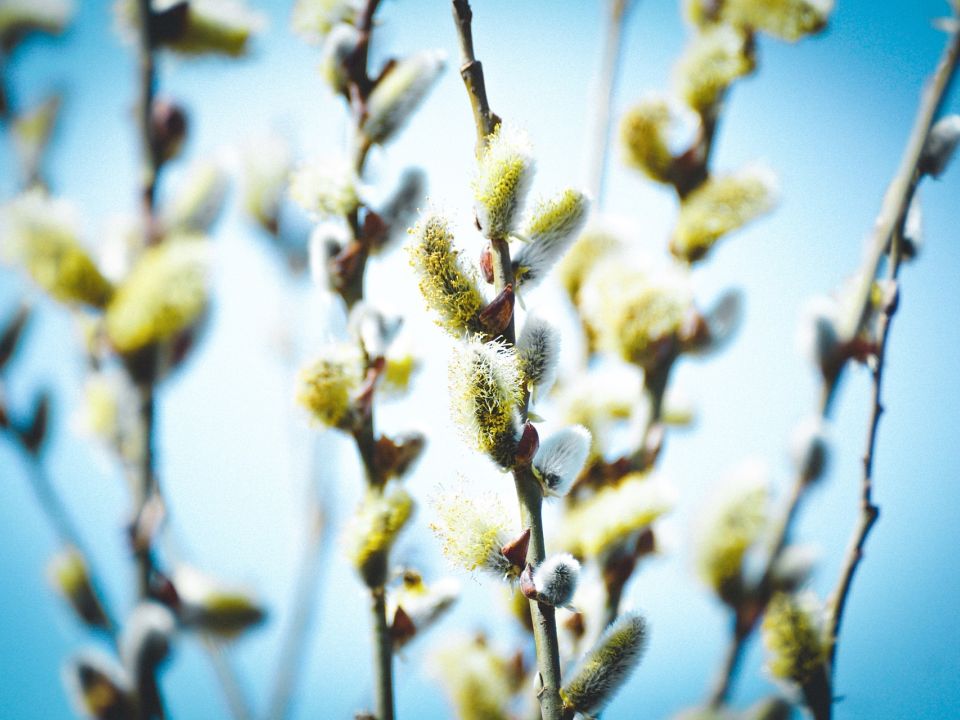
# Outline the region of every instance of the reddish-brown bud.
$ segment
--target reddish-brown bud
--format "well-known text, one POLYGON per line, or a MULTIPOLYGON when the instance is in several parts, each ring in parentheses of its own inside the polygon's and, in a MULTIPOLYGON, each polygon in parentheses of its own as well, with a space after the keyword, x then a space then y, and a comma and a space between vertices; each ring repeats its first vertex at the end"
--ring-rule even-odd
POLYGON ((525 566, 531 532, 530 528, 526 528, 519 536, 505 545, 501 549, 501 553, 513 566, 521 568, 525 566))
POLYGON ((512 285, 508 284, 478 315, 478 319, 481 326, 489 335, 495 337, 501 335, 509 325, 513 317, 515 298, 512 285))
POLYGON ((517 446, 516 459, 517 465, 523 466, 531 463, 539 448, 540 443, 538 431, 531 422, 527 422, 524 426, 522 434, 517 446))
POLYGON ((157 99, 154 103, 151 110, 151 134, 157 155, 161 162, 169 161, 178 155, 186 136, 187 128, 187 118, 183 109, 172 100, 162 99, 157 99))
POLYGON ((494 277, 492 251, 488 243, 482 250, 480 256, 480 266, 484 279, 488 284, 492 284, 494 281, 494 277))

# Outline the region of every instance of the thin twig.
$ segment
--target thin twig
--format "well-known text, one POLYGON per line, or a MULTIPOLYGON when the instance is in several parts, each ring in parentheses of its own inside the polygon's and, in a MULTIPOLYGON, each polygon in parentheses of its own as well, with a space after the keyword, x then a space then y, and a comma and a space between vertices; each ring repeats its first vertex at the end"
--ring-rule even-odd
MULTIPOLYGON (((852 334, 843 337, 850 339, 859 331, 860 323, 870 309, 870 293, 883 257, 891 246, 892 239, 902 225, 919 177, 917 169, 927 137, 955 72, 960 54, 960 33, 955 31, 948 42, 932 81, 924 95, 899 169, 886 193, 872 234, 862 272, 863 289, 859 289, 855 305, 857 322, 852 334)), ((784 549, 800 503, 805 495, 806 483, 799 475, 772 539, 771 550, 756 595, 759 606, 736 626, 723 668, 710 695, 710 706, 716 708, 726 702, 743 650, 769 599, 772 573, 784 549)), ((844 603, 867 535, 876 519, 877 510, 873 505, 870 495, 872 484, 872 461, 876 430, 882 407, 879 401, 879 382, 882 377, 882 355, 893 306, 885 309, 881 319, 882 343, 877 365, 874 371, 874 409, 868 433, 868 451, 864 459, 865 478, 862 484, 861 505, 862 516, 846 559, 831 620, 832 638, 836 637, 844 603)), ((821 417, 829 411, 837 378, 831 383, 824 382, 821 387, 819 409, 821 417)), ((895 249, 896 256, 890 260, 894 279, 899 260, 899 251, 895 249)), ((835 641, 831 653, 835 653, 835 641)))
POLYGON ((237 720, 253 720, 253 714, 250 709, 250 704, 231 662, 230 656, 225 646, 208 636, 201 635, 200 640, 205 652, 210 660, 225 697, 231 716, 237 720))
MULTIPOLYGON (((554 608, 531 599, 530 606, 540 680, 543 684, 538 693, 543 720, 560 720, 563 713, 563 705, 559 693, 561 680, 560 661, 554 608)), ((482 67, 474 54, 471 24, 472 14, 468 0, 452 0, 453 18, 458 31, 462 54, 461 75, 473 110, 477 137, 477 153, 481 150, 488 135, 494 130, 499 119, 490 109, 486 93, 482 67)), ((543 561, 546 555, 542 517, 542 491, 529 466, 515 468, 513 474, 520 510, 522 524, 531 530, 527 562, 535 567, 543 561)), ((500 293, 514 281, 508 241, 504 238, 495 238, 490 241, 495 293, 500 293)), ((503 341, 512 346, 516 340, 513 316, 503 334, 503 341)), ((526 403, 522 404, 521 420, 526 422, 526 403)))
POLYGON ((622 50, 623 31, 626 18, 634 5, 634 0, 608 0, 607 22, 600 71, 597 77, 596 92, 592 106, 594 111, 592 120, 593 132, 588 184, 588 190, 592 196, 597 207, 602 209, 604 196, 606 169, 608 159, 612 105, 622 50))
POLYGON ((862 558, 867 538, 879 515, 879 509, 872 500, 874 462, 880 419, 884 410, 881 393, 887 343, 893 317, 896 311, 899 294, 895 286, 902 258, 901 235, 906 216, 921 176, 918 167, 930 129, 939 112, 960 60, 960 30, 954 30, 923 99, 900 168, 885 197, 872 242, 868 268, 873 268, 869 290, 884 253, 889 247, 888 280, 894 284, 880 315, 876 339, 877 347, 872 370, 872 406, 863 461, 860 501, 860 519, 853 531, 836 589, 830 604, 830 672, 834 672, 838 638, 843 614, 856 571, 862 558))

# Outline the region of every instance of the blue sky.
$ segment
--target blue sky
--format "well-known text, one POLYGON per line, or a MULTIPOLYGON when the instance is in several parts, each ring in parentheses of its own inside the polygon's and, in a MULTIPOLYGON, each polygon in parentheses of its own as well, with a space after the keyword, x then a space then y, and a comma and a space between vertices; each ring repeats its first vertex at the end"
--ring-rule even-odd
MULTIPOLYGON (((628 602, 649 616, 653 638, 644 664, 605 718, 663 717, 702 698, 720 658, 727 618, 692 576, 688 533, 723 470, 751 454, 766 458, 782 488, 790 478, 785 449, 793 424, 814 406, 815 377, 795 346, 796 326, 807 298, 836 289, 857 266, 883 192, 899 161, 924 79, 935 65, 945 37, 930 22, 948 9, 942 0, 842 0, 825 35, 795 46, 761 39, 759 74, 735 86, 719 132, 716 167, 732 170, 757 159, 768 163, 780 177, 782 200, 777 212, 726 241, 697 273, 698 296, 706 302, 728 286, 745 291, 747 316, 740 335, 721 356, 680 366, 677 380, 697 404, 698 424, 669 438, 662 470, 681 490, 675 554, 652 563, 632 585, 628 602)), ((922 187, 928 241, 919 261, 905 268, 886 375, 886 403, 877 458, 877 499, 883 509, 854 589, 839 652, 837 718, 943 718, 960 709, 959 566, 951 552, 960 543, 957 432, 960 421, 960 285, 956 282, 960 259, 960 168, 943 177, 922 187)), ((258 589, 273 610, 269 624, 235 646, 234 657, 259 708, 267 696, 302 536, 304 480, 312 434, 293 406, 289 371, 272 340, 282 326, 299 336, 304 359, 328 335, 329 304, 319 291, 290 284, 276 259, 230 204, 217 232, 214 317, 206 340, 185 370, 164 386, 159 427, 160 472, 180 544, 197 565, 258 589)), ((135 88, 133 59, 112 31, 111 3, 87 1, 67 38, 30 43, 17 57, 10 76, 19 101, 27 105, 55 87, 66 91, 65 116, 50 160, 55 190, 79 204, 91 243, 109 214, 134 207, 136 145, 130 117, 135 88)), ((591 76, 598 63, 600 3, 476 1, 474 34, 494 110, 527 129, 537 149, 537 192, 584 180, 591 76)), ((162 61, 159 87, 187 104, 193 121, 185 157, 226 149, 273 128, 288 134, 304 155, 337 153, 345 138, 343 111, 316 76, 317 52, 289 34, 286 2, 262 4, 270 23, 251 58, 235 63, 162 61)), ((13 447, 0 442, 0 574, 0 717, 45 718, 69 716, 57 678, 64 657, 88 641, 46 586, 42 568, 57 545, 29 493, 23 463, 13 447)), ((37 386, 56 388, 57 428, 47 459, 56 484, 78 516, 118 601, 129 601, 132 577, 124 556, 121 528, 127 504, 121 476, 68 427, 81 395, 82 365, 69 314, 46 302, 12 373, 11 404, 23 407, 37 386)), ((430 353, 410 403, 386 405, 379 416, 385 430, 409 428, 409 406, 420 409, 414 421, 434 439, 409 487, 422 499, 453 478, 452 467, 508 493, 509 483, 466 455, 447 422, 445 341, 425 317, 401 252, 371 265, 367 295, 410 315, 409 330, 430 353)), ((349 717, 372 700, 367 664, 364 595, 335 548, 329 552, 317 632, 306 667, 296 717, 349 717)), ((371 157, 370 183, 388 185, 409 163, 425 167, 434 200, 446 207, 468 208, 474 128, 458 74, 451 67, 397 143, 371 157)), ((802 511, 797 535, 822 551, 814 588, 824 594, 833 586, 855 514, 859 459, 866 427, 868 376, 862 369, 848 374, 831 431, 836 447, 828 478, 802 511)), ((615 118, 644 93, 669 87, 669 71, 686 34, 675 3, 641 0, 627 28, 615 118)), ((423 669, 431 644, 445 634, 484 628, 506 642, 514 630, 494 612, 488 585, 464 576, 465 602, 432 634, 404 653, 397 670, 400 715, 443 718, 448 712, 441 693, 423 669)), ((387 0, 376 36, 376 58, 436 46, 457 58, 456 38, 446 2, 387 0)), ((660 253, 674 217, 673 198, 622 167, 614 149, 605 210, 632 220, 638 245, 660 253)), ((196 644, 182 642, 164 681, 173 717, 226 717, 212 674, 196 644)), ((344 516, 360 486, 353 456, 335 437, 323 437, 327 490, 344 516)), ((430 515, 424 501, 416 525, 397 550, 399 560, 424 566, 433 577, 448 571, 425 527, 430 515)), ((770 690, 757 646, 751 648, 735 698, 742 705, 770 690)), ((0 271, 0 307, 8 309, 26 285, 6 269, 0 271)), ((562 313, 557 294, 546 288, 528 302, 548 314, 562 313)), ((9 149, 0 149, 0 192, 7 198, 13 187, 9 149)), ((960 112, 956 91, 946 109, 960 112)))

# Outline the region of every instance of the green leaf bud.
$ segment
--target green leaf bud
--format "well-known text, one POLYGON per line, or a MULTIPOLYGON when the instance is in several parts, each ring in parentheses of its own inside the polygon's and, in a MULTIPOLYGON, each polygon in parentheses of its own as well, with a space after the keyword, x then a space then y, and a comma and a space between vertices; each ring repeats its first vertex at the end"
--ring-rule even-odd
POLYGON ((48 566, 48 575, 50 583, 67 601, 79 617, 89 626, 103 628, 108 627, 109 623, 92 585, 87 565, 82 555, 74 547, 67 547, 53 558, 48 566))

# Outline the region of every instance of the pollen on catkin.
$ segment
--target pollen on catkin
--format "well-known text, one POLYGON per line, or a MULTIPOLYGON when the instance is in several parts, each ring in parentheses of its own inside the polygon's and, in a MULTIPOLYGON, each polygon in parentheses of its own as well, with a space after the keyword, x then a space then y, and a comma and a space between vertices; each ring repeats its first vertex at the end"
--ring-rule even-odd
POLYGON ((561 543, 569 551, 582 558, 602 557, 622 546, 673 508, 676 502, 676 491, 662 480, 639 473, 629 473, 617 484, 603 487, 593 495, 571 507, 566 512, 562 526, 561 543))
POLYGON ((565 708, 587 715, 593 716, 607 705, 638 664, 645 649, 647 637, 646 623, 641 615, 627 612, 623 614, 610 625, 573 673, 572 678, 559 690, 565 708))
POLYGON ((644 100, 634 107, 624 116, 620 128, 626 163, 640 170, 651 179, 663 183, 669 183, 674 162, 674 158, 669 146, 669 132, 673 117, 668 101, 660 97, 652 97, 644 100))
POLYGON ((105 324, 107 335, 118 352, 125 354, 168 341, 197 322, 205 311, 208 302, 207 269, 210 253, 209 241, 199 236, 187 236, 182 238, 168 238, 163 244, 149 248, 141 256, 126 279, 118 288, 106 309, 105 324))
POLYGON ((776 593, 768 606, 762 625, 764 643, 769 654, 768 668, 773 676, 803 685, 826 663, 829 653, 829 648, 822 621, 822 606, 817 597, 810 592, 799 595, 776 593))
POLYGON ((33 190, 25 193, 6 204, 0 211, 0 238, 4 246, 3 254, 11 261, 19 263, 38 285, 59 301, 103 307, 110 298, 113 288, 78 240, 71 209, 64 201, 51 198, 40 190, 33 190))
POLYGON ((419 278, 419 288, 429 308, 437 314, 437 323, 453 335, 461 338, 466 333, 475 333, 481 330, 477 315, 485 304, 475 272, 467 271, 459 262, 459 251, 454 248, 454 236, 447 219, 437 213, 430 213, 410 231, 415 240, 409 247, 410 263, 419 278))
POLYGON ((497 497, 491 493, 474 496, 465 495, 462 491, 442 494, 434 499, 435 520, 430 523, 430 528, 440 541, 443 553, 451 563, 467 571, 480 570, 500 578, 515 579, 519 570, 502 554, 502 548, 511 541, 510 515, 497 497))
POLYGON ((387 580, 387 554, 414 511, 414 502, 408 492, 398 485, 381 492, 373 489, 369 491, 345 530, 344 542, 349 560, 369 587, 380 587, 387 580))
POLYGON ((549 200, 539 202, 534 210, 526 220, 518 235, 527 242, 520 247, 513 260, 515 283, 517 288, 531 289, 541 282, 550 270, 563 256, 576 239, 587 217, 589 202, 585 194, 569 187, 549 200))
POLYGON ((341 427, 348 418, 353 396, 363 380, 363 358, 355 345, 348 343, 332 343, 324 347, 320 356, 302 370, 299 377, 297 401, 309 411, 314 419, 329 427, 341 427))
POLYGON ((825 26, 833 7, 833 0, 723 0, 720 16, 723 21, 740 28, 759 31, 789 42, 795 42, 808 35, 821 31, 825 26))
POLYGON ((388 71, 373 88, 367 101, 367 115, 361 129, 371 143, 384 144, 393 138, 398 130, 402 128, 425 97, 446 64, 445 54, 440 50, 420 51, 401 60, 388 71))
POLYGON ((702 114, 710 111, 718 104, 729 85, 736 79, 752 72, 755 66, 753 59, 747 52, 747 37, 744 32, 727 25, 718 25, 697 34, 685 50, 676 67, 675 78, 678 94, 692 108, 702 114))
POLYGON ((517 408, 521 396, 519 367, 515 350, 500 342, 485 343, 475 339, 455 348, 449 369, 449 379, 452 416, 466 441, 479 451, 488 455, 502 467, 509 468, 513 465, 519 428, 517 408))
POLYGON ((528 316, 517 343, 517 354, 521 381, 527 388, 541 396, 549 391, 556 377, 559 362, 560 340, 559 331, 551 324, 538 316, 528 316))
POLYGON ((734 481, 728 486, 705 520, 697 543, 696 552, 698 571, 704 581, 721 599, 730 604, 735 604, 742 589, 743 576, 742 571, 743 561, 747 552, 757 541, 767 527, 769 495, 765 474, 757 467, 752 465, 736 471, 734 481))
POLYGON ((676 257, 687 262, 693 262, 705 256, 722 236, 742 226, 773 208, 776 197, 776 178, 767 168, 751 167, 734 174, 709 179, 683 199, 675 229, 670 242, 670 251, 676 257))
POLYGON ((479 157, 477 174, 473 182, 476 215, 481 230, 487 238, 504 239, 516 230, 534 172, 534 163, 531 146, 527 135, 519 129, 501 124, 487 138, 479 157))

